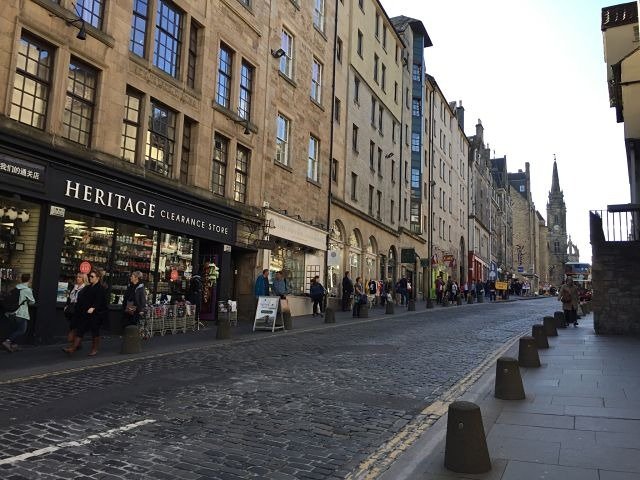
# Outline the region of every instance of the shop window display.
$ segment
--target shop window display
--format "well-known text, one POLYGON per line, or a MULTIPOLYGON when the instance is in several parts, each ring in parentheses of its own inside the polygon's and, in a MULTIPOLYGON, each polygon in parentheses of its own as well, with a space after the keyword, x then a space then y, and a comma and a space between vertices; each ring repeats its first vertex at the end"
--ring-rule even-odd
POLYGON ((289 290, 293 294, 303 294, 305 285, 305 254, 297 248, 288 248, 280 247, 272 250, 270 262, 270 284, 275 277, 275 272, 283 271, 289 290))
POLYGON ((105 270, 106 274, 104 280, 109 283, 109 265, 113 243, 114 221, 71 213, 65 218, 63 247, 61 252, 60 283, 73 282, 82 262, 89 262, 91 267, 105 270))
POLYGON ((34 270, 40 213, 40 205, 11 198, 0 196, 0 288, 4 293, 19 279, 21 274, 26 273, 33 274, 34 270))
POLYGON ((120 303, 129 283, 131 271, 140 271, 143 275, 142 280, 150 294, 153 289, 153 280, 152 269, 155 264, 154 258, 156 254, 157 232, 147 229, 119 223, 117 226, 113 265, 110 272, 111 282, 111 303, 120 303))
POLYGON ((192 274, 192 262, 193 240, 187 237, 162 233, 160 239, 160 246, 158 264, 158 276, 157 293, 159 301, 179 301, 185 299, 188 293, 189 281, 192 274))

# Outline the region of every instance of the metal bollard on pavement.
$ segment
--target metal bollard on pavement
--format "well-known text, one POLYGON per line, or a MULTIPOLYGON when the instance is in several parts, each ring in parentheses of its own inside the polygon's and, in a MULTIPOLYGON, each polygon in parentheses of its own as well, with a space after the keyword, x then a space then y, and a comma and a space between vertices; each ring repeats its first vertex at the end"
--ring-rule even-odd
POLYGON ((556 329, 556 321, 554 317, 550 316, 544 316, 543 319, 543 325, 545 330, 545 334, 549 337, 554 336, 558 336, 558 333, 556 329))
POLYGON ((533 368, 540 367, 541 365, 536 344, 535 338, 531 336, 524 336, 519 339, 519 345, 518 364, 522 367, 533 368))
POLYGON ((360 305, 359 312, 359 317, 362 318, 368 318, 369 316, 369 303, 360 305))
POLYGON ((542 324, 537 324, 532 326, 532 335, 535 339, 537 348, 541 349, 542 348, 544 349, 549 348, 549 345, 546 333, 542 324))
POLYGON ((416 308, 414 299, 409 299, 407 303, 407 310, 410 311, 415 311, 416 308))
POLYGON ((525 399, 525 394, 520 373, 517 359, 510 357, 501 357, 497 360, 496 369, 495 386, 494 397, 505 400, 520 400, 525 399))
POLYGON ((330 324, 332 323, 336 323, 335 316, 335 312, 333 308, 329 307, 328 306, 325 310, 324 315, 324 323, 330 324))
POLYGON ((123 338, 121 350, 121 354, 133 354, 141 352, 141 341, 140 332, 138 326, 134 325, 129 325, 125 327, 123 334, 123 338))
POLYGON ((448 412, 444 466, 449 470, 459 473, 478 474, 487 472, 491 470, 491 466, 481 414, 479 406, 471 402, 461 401, 455 401, 449 405, 448 412))
POLYGON ((556 327, 557 328, 566 328, 567 326, 565 316, 563 311, 556 311, 555 313, 554 311, 554 316, 556 327))
POLYGON ((386 305, 385 314, 394 314, 394 305, 391 301, 387 301, 386 305))

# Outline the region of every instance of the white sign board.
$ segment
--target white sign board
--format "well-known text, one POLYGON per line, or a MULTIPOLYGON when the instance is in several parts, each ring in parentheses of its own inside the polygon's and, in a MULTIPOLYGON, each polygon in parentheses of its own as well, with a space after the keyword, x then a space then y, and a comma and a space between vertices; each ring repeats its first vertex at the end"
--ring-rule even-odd
POLYGON ((281 311, 278 319, 280 296, 259 296, 254 321, 254 325, 253 330, 267 330, 274 331, 277 329, 284 329, 284 324, 281 311))

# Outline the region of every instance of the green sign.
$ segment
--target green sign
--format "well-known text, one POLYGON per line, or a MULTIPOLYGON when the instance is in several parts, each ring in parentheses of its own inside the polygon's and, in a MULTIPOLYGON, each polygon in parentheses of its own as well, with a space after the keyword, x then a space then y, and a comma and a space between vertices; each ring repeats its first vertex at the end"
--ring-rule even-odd
POLYGON ((411 248, 407 248, 405 249, 401 249, 401 263, 404 263, 415 264, 416 258, 416 254, 415 249, 411 248))

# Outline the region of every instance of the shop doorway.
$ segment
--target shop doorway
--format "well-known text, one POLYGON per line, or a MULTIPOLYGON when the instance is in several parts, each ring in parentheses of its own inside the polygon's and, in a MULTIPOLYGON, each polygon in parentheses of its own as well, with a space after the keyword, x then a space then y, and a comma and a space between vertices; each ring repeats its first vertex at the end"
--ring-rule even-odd
POLYGON ((220 280, 219 276, 220 272, 220 257, 216 250, 216 244, 200 240, 199 253, 199 272, 202 282, 202 288, 200 312, 200 321, 215 321, 217 316, 218 287, 220 280))

